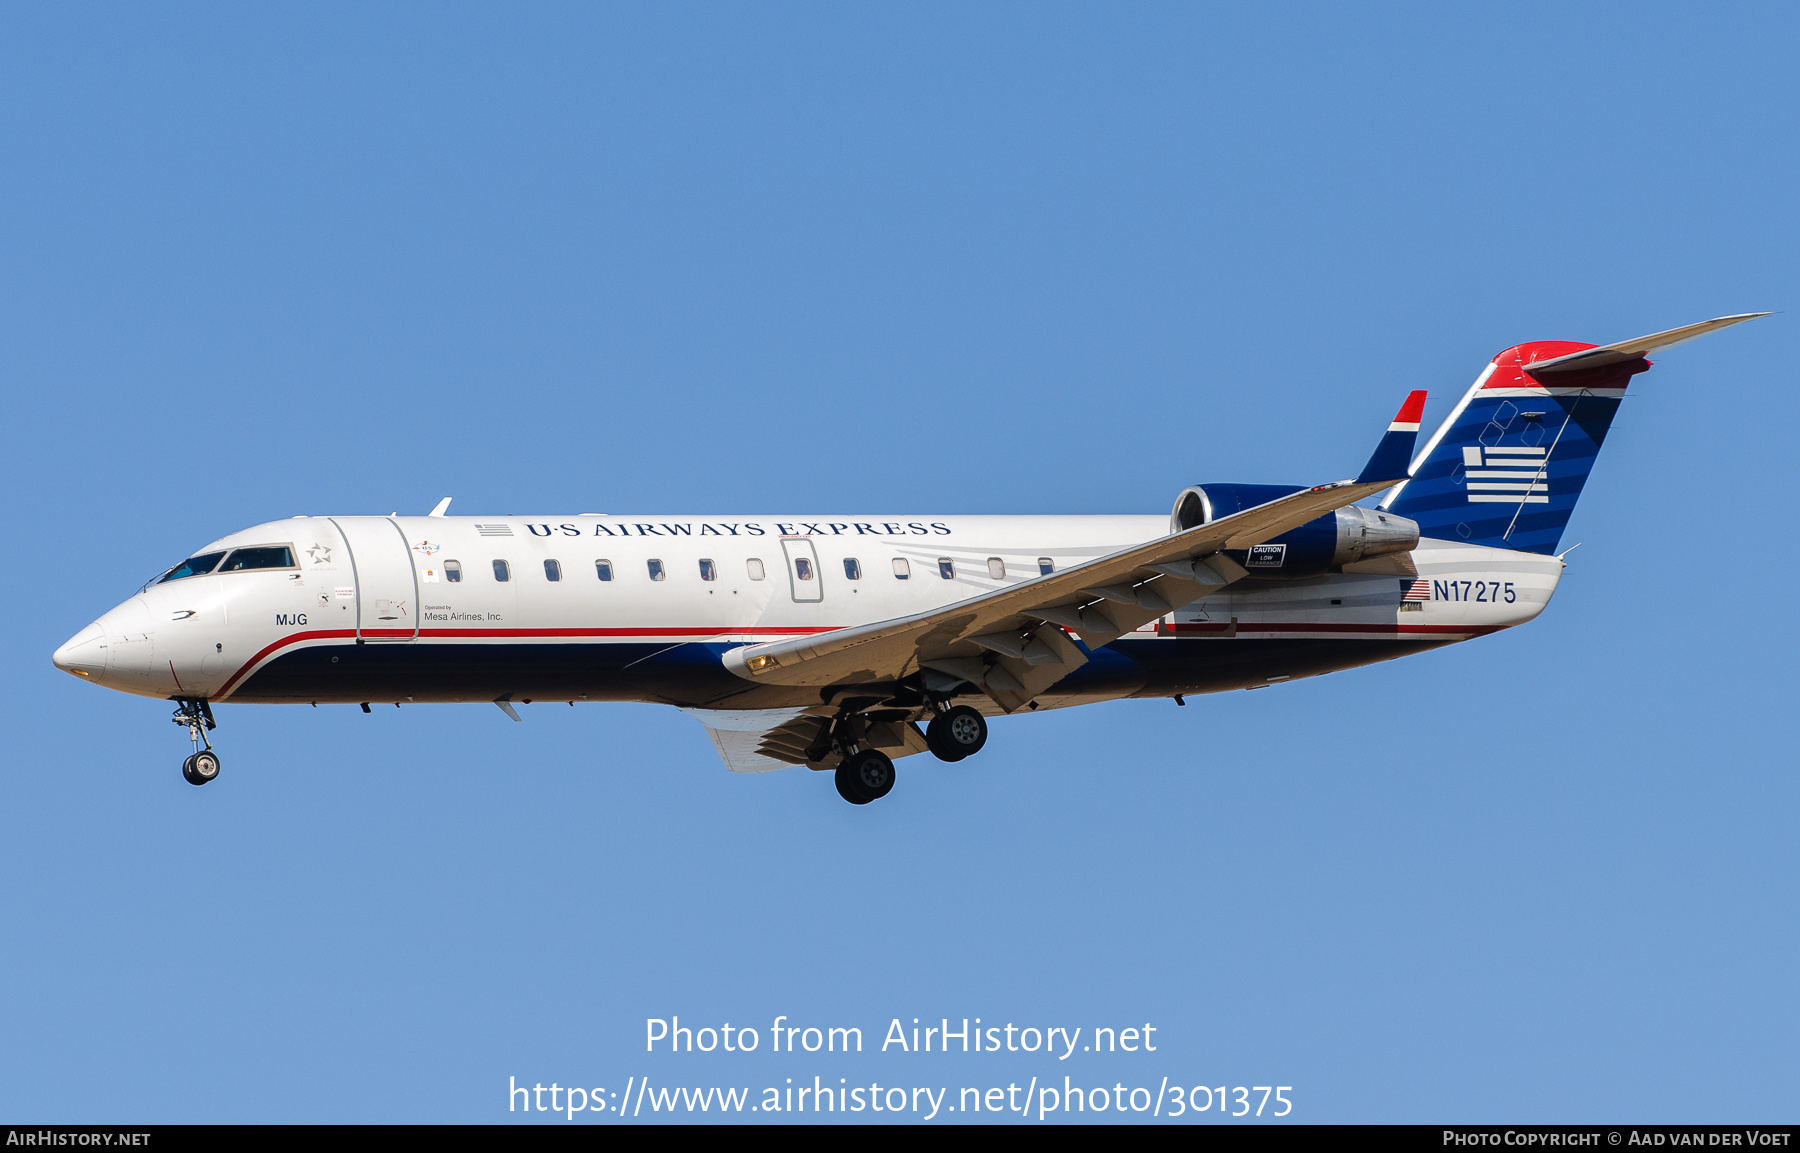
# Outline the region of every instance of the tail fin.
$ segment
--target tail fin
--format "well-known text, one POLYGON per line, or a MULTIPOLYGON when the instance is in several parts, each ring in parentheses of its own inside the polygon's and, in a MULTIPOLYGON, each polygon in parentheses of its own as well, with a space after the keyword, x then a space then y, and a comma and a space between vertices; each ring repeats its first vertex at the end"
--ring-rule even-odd
POLYGON ((1495 357, 1413 462, 1411 479, 1394 488, 1382 508, 1417 521, 1422 536, 1549 554, 1554 553, 1631 377, 1652 367, 1645 354, 1766 313, 1729 316, 1607 346, 1548 341, 1516 345, 1495 357))

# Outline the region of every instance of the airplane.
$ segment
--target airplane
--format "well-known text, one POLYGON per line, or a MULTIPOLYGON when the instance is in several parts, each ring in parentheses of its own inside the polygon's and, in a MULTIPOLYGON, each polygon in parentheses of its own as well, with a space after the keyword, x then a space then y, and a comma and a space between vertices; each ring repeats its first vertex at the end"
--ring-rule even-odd
POLYGON ((449 497, 422 516, 302 516, 255 525, 210 542, 70 638, 52 656, 56 667, 111 690, 172 700, 192 747, 182 775, 198 786, 218 777, 213 705, 490 702, 516 722, 518 703, 636 701, 671 704, 703 724, 727 769, 750 774, 801 765, 831 774, 844 800, 866 805, 892 790, 896 759, 922 752, 957 763, 985 747, 991 718, 1131 697, 1167 698, 1268 686, 1440 648, 1529 622, 1546 607, 1567 564, 1556 549, 1631 378, 1651 368, 1647 354, 1768 313, 1731 315, 1609 345, 1541 340, 1509 347, 1490 362, 1415 456, 1426 392, 1412 391, 1356 478, 1309 486, 1204 482, 1180 490, 1169 515, 448 516, 449 497))

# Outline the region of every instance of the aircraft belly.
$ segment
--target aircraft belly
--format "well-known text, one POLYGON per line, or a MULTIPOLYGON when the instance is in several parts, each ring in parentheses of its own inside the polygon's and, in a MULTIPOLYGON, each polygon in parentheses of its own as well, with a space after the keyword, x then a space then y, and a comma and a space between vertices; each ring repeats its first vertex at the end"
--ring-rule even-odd
POLYGON ((746 684, 719 665, 718 645, 671 642, 633 642, 627 643, 317 644, 278 655, 246 677, 228 699, 238 703, 466 702, 505 699, 644 701, 703 707, 729 697, 735 707, 755 708, 818 703, 818 691, 785 689, 775 693, 744 693, 763 687, 746 684))
POLYGON ((1261 687, 1273 683, 1348 669, 1410 655, 1455 642, 1450 638, 1388 639, 1238 638, 1224 639, 1156 639, 1116 641, 1114 645, 1144 669, 1145 685, 1133 695, 1144 697, 1165 697, 1180 693, 1195 694, 1261 687))

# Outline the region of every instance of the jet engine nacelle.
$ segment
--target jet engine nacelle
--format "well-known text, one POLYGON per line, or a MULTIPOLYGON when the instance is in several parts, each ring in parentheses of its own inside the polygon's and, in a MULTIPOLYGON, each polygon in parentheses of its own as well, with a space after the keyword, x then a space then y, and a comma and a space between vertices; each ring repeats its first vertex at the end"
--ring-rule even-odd
MULTIPOLYGON (((1391 554, 1411 552, 1420 538, 1418 523, 1402 516, 1352 505, 1320 517, 1247 550, 1224 550, 1224 555, 1242 565, 1253 579, 1296 579, 1317 576, 1353 562, 1391 554)), ((1179 493, 1171 514, 1170 532, 1176 532, 1210 522, 1299 491, 1305 486, 1260 485, 1223 483, 1192 486, 1179 493)))

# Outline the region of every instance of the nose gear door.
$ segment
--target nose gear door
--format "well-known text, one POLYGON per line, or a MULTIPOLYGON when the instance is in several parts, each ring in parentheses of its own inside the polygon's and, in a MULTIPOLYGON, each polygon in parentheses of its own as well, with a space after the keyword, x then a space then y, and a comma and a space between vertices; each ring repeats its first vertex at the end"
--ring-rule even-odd
POLYGON ((355 592, 357 642, 408 642, 418 638, 418 583, 407 539, 396 520, 385 517, 329 517, 342 535, 348 550, 355 592))
POLYGON ((823 598, 822 576, 811 537, 795 537, 783 536, 781 540, 793 597, 794 602, 807 603, 821 602, 823 598))

